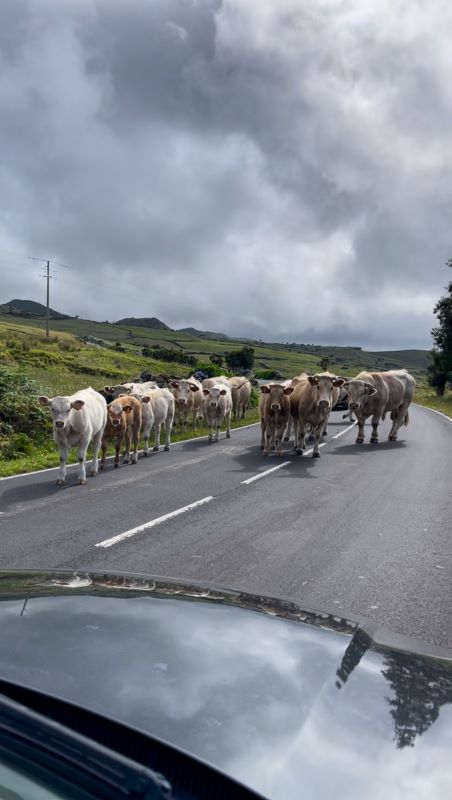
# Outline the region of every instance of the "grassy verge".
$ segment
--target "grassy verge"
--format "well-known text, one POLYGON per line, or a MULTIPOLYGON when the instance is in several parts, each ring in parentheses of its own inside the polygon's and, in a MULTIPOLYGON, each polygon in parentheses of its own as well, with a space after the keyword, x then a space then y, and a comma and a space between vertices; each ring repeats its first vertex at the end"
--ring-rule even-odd
MULTIPOLYGON (((33 445, 33 451, 29 455, 9 460, 0 460, 0 477, 7 477, 19 474, 58 466, 59 461, 56 443, 50 440, 42 445, 33 445)), ((176 442, 208 435, 208 430, 206 426, 198 426, 194 432, 189 428, 187 432, 176 431, 172 433, 171 441, 176 442)), ((253 408, 248 411, 246 419, 231 423, 233 428, 239 428, 259 421, 258 410, 253 408)), ((68 464, 76 463, 76 453, 73 449, 68 460, 68 464)), ((111 456, 115 450, 111 445, 108 452, 111 456)), ((152 450, 153 442, 153 432, 151 432, 150 444, 152 450)), ((256 442, 259 442, 258 434, 256 434, 256 442)))
POLYGON ((417 403, 442 412, 452 418, 452 390, 446 391, 443 397, 438 397, 432 387, 418 386, 415 393, 414 401, 417 403))

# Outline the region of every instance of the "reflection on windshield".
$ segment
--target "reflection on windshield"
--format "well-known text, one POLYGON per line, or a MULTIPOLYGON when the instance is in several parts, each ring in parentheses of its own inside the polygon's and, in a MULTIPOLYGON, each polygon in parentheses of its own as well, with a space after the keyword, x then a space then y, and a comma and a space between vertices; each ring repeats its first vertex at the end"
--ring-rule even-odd
POLYGON ((448 703, 452 703, 452 665, 445 669, 444 661, 437 663, 399 652, 397 655, 389 654, 385 657, 382 673, 391 686, 394 696, 385 698, 390 706, 395 725, 395 739, 397 748, 412 747, 417 736, 427 731, 438 718, 441 707, 448 703))

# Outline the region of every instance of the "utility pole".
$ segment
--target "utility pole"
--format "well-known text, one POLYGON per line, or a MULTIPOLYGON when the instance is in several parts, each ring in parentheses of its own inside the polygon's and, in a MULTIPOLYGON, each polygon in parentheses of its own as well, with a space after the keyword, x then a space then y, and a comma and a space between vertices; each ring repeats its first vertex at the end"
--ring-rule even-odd
POLYGON ((48 259, 46 262, 46 290, 47 288, 46 295, 46 338, 49 338, 49 321, 50 311, 49 300, 50 292, 49 294, 50 278, 51 278, 50 271, 50 262, 48 259))

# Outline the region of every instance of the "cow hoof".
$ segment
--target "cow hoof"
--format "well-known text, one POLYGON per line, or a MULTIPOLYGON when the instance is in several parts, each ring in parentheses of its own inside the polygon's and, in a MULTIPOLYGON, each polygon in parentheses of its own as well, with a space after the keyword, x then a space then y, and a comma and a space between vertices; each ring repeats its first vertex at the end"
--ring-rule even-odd
POLYGON ((168 452, 170 448, 168 447, 170 446, 165 445, 164 448, 164 452, 168 452))
POLYGON ((370 439, 370 443, 374 444, 378 444, 379 442, 378 438, 372 437, 370 439))
POLYGON ((395 436, 389 436, 388 439, 388 441, 397 441, 397 437, 395 436))
MULTIPOLYGON (((119 468, 119 463, 115 463, 114 466, 115 469, 119 468)), ((122 463, 126 463, 128 462, 124 462, 122 463)))
POLYGON ((230 432, 226 432, 226 438, 229 438, 227 439, 231 438, 231 436, 230 432))
POLYGON ((263 456, 268 457, 269 455, 269 453, 268 452, 264 450, 263 452, 263 456))
POLYGON ((147 457, 148 455, 148 451, 144 451, 144 454, 143 452, 144 457, 147 457))
POLYGON ((104 465, 101 464, 100 467, 100 471, 103 471, 104 469, 104 465))
POLYGON ((153 448, 153 452, 159 452, 159 448, 158 446, 154 446, 153 448))
POLYGON ((326 432, 322 432, 322 436, 326 436, 325 437, 327 436, 327 432, 325 431, 326 432))
POLYGON ((358 444, 360 444, 364 443, 364 438, 360 437, 359 436, 356 440, 357 445, 358 444))
POLYGON ((298 456, 302 456, 303 454, 303 450, 298 448, 296 449, 296 453, 298 456))
POLYGON ((283 440, 285 442, 289 442, 289 437, 284 437, 283 440))
POLYGON ((85 480, 87 479, 81 479, 78 481, 79 485, 85 485, 87 481, 85 480))
POLYGON ((283 451, 281 450, 282 451, 278 451, 277 454, 278 457, 282 457, 283 455, 283 451))
POLYGON ((58 479, 56 482, 56 485, 61 486, 61 485, 65 485, 65 480, 58 479))
POLYGON ((318 452, 314 451, 312 455, 313 458, 319 458, 320 456, 320 452, 318 452))
POLYGON ((95 471, 91 470, 89 474, 90 474, 90 477, 93 477, 97 475, 98 474, 98 470, 95 471))

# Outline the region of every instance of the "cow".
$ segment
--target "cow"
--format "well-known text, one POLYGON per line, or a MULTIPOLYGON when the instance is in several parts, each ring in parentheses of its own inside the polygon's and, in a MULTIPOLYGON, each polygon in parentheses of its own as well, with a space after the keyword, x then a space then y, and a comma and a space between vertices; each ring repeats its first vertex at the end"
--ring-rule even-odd
POLYGON ((107 405, 104 397, 92 388, 88 387, 77 392, 70 396, 58 396, 51 398, 44 396, 37 397, 40 405, 50 407, 52 413, 54 438, 59 449, 60 463, 56 481, 57 485, 64 485, 66 476, 66 468, 68 455, 70 447, 77 447, 78 465, 78 482, 82 485, 86 483, 86 457, 88 445, 92 440, 93 456, 89 471, 91 476, 98 474, 98 455, 107 418, 107 405))
MULTIPOLYGON (((280 385, 287 386, 291 386, 295 387, 300 382, 307 379, 310 371, 305 371, 290 380, 282 381, 280 385)), ((284 437, 284 441, 288 442, 292 433, 293 424, 291 415, 289 417, 284 437)))
POLYGON ((361 372, 354 379, 347 381, 344 385, 349 395, 349 409, 356 414, 358 425, 356 443, 360 444, 364 442, 364 423, 367 418, 371 416, 372 430, 370 442, 375 444, 379 442, 378 433, 378 427, 380 420, 384 420, 388 412, 392 421, 392 426, 388 437, 388 441, 396 441, 399 429, 403 424, 407 425, 409 421, 408 409, 413 397, 416 386, 415 380, 406 369, 383 372, 361 372))
POLYGON ((235 376, 229 379, 229 382, 231 390, 233 414, 234 420, 240 419, 244 419, 251 395, 251 385, 250 380, 242 376, 235 376))
POLYGON ((230 438, 230 429, 232 406, 232 399, 230 387, 221 382, 210 387, 203 388, 203 415, 206 421, 209 431, 208 442, 219 441, 221 424, 226 421, 226 438, 230 438), (214 436, 214 427, 216 431, 214 436))
POLYGON ((122 445, 125 441, 125 452, 122 464, 137 463, 139 442, 142 419, 142 409, 141 402, 136 398, 130 395, 118 397, 107 405, 107 421, 102 438, 101 448, 102 454, 100 468, 104 470, 107 450, 110 439, 115 439, 115 453, 114 468, 119 467, 119 454, 122 445), (133 453, 131 458, 130 453, 131 444, 133 444, 133 453))
POLYGON ((155 431, 155 437, 154 452, 159 451, 161 426, 165 425, 165 451, 169 451, 171 430, 173 423, 175 409, 174 396, 167 388, 159 389, 153 382, 141 383, 132 382, 109 387, 114 397, 125 396, 134 396, 142 402, 142 421, 143 453, 146 458, 149 452, 149 436, 153 427, 155 431))
POLYGON ((144 444, 144 455, 148 456, 149 440, 150 431, 154 428, 155 440, 153 451, 158 453, 160 446, 161 425, 165 426, 165 438, 164 451, 169 451, 170 447, 170 440, 174 417, 175 409, 175 403, 174 396, 170 390, 165 388, 158 388, 136 395, 142 403, 142 429, 144 444))
POLYGON ((196 419, 201 412, 202 401, 203 397, 201 383, 193 377, 186 379, 175 379, 171 381, 170 386, 172 388, 175 399, 176 421, 181 423, 183 430, 186 431, 190 414, 192 415, 192 427, 194 431, 196 419))
POLYGON ((283 438, 290 416, 290 396, 294 391, 294 387, 275 383, 260 385, 261 395, 259 403, 259 412, 261 420, 261 447, 264 456, 268 456, 271 449, 276 449, 277 455, 282 457, 282 444, 283 438))
POLYGON ((305 444, 305 436, 308 424, 314 436, 313 458, 320 458, 320 438, 327 422, 331 409, 334 390, 344 384, 345 379, 328 373, 318 373, 298 383, 290 397, 290 411, 294 426, 295 438, 294 446, 298 454, 302 455, 305 444))

